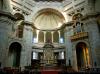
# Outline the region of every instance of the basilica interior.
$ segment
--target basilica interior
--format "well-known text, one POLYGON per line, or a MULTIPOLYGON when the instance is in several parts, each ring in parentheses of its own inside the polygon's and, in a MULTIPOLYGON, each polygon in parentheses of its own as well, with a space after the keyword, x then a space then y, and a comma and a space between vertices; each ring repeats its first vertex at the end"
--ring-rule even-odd
MULTIPOLYGON (((89 73, 91 71, 98 71, 100 72, 100 25, 100 10, 99 6, 100 4, 100 0, 0 0, 0 72, 2 72, 2 69, 8 72, 8 70, 12 71, 12 68, 14 72, 15 72, 15 68, 17 70, 23 71, 27 69, 32 72, 35 69, 42 70, 54 70, 61 71, 63 70, 68 72, 72 71, 73 72, 79 72, 84 71, 85 73, 88 69, 89 73)), ((33 73, 26 73, 29 74, 35 74, 33 73)), ((18 74, 20 73, 12 73, 14 74, 18 74)), ((64 74, 62 73, 57 73, 58 74, 64 74)), ((43 73, 41 74, 45 74, 47 73, 43 73)), ((57 74, 55 73, 53 73, 53 74, 57 74)))

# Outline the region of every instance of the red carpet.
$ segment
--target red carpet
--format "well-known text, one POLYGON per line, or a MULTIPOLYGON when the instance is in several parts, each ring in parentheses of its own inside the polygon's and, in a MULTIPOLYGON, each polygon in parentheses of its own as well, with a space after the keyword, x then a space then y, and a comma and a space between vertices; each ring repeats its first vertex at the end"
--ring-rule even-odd
POLYGON ((61 69, 57 67, 56 67, 43 67, 41 70, 41 74, 59 74, 57 73, 61 71, 61 69))
POLYGON ((40 72, 42 73, 40 74, 58 74, 58 71, 52 70, 45 70, 40 72))

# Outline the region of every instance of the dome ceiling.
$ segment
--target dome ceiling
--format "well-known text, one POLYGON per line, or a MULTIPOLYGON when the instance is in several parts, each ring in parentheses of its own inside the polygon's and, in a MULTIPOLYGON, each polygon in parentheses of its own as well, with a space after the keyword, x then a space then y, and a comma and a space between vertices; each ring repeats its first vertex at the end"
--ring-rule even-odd
POLYGON ((38 2, 39 1, 55 1, 62 2, 64 0, 35 0, 33 0, 38 2))
POLYGON ((58 28, 61 27, 64 22, 64 18, 62 14, 56 10, 50 9, 44 9, 46 10, 42 10, 38 12, 38 16, 37 14, 34 20, 35 27, 39 28, 37 29, 46 30, 53 30, 58 28))

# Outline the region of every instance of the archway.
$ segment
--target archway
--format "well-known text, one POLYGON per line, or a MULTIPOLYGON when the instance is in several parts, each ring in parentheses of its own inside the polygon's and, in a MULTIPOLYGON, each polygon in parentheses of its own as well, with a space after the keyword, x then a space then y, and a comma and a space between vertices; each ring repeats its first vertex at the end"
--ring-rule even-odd
POLYGON ((20 43, 16 42, 14 42, 9 46, 9 50, 8 57, 10 62, 13 67, 19 67, 20 65, 20 59, 21 51, 22 47, 20 43))
POLYGON ((87 46, 84 42, 80 42, 76 45, 76 49, 77 61, 78 70, 82 69, 80 68, 85 68, 90 66, 90 64, 89 51, 87 46))

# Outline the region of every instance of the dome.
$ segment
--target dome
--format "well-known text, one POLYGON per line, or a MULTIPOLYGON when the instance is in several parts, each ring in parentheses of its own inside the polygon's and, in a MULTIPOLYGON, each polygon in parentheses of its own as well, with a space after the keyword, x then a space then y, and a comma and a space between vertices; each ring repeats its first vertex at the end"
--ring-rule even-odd
POLYGON ((44 9, 39 11, 34 20, 35 27, 39 28, 37 29, 48 30, 53 30, 58 28, 61 27, 64 22, 64 18, 62 14, 56 10, 48 8, 49 9, 44 9))

